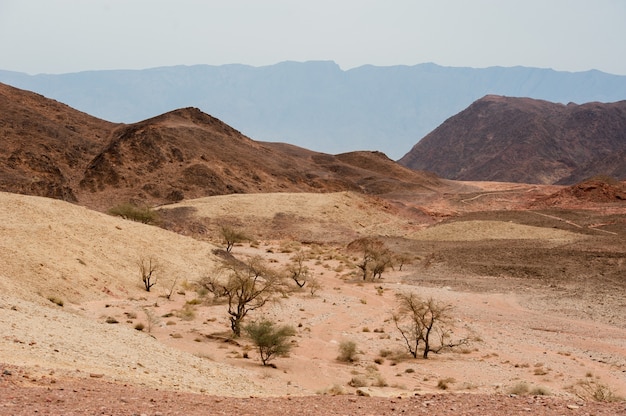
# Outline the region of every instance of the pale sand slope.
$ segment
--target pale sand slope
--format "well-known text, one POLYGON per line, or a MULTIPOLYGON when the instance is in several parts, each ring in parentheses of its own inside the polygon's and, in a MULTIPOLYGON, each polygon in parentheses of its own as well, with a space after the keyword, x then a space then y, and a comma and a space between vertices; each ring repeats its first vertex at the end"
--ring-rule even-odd
POLYGON ((193 208, 195 217, 211 220, 224 219, 233 219, 245 224, 259 224, 260 228, 271 226, 273 221, 278 221, 277 226, 287 224, 296 233, 295 237, 300 240, 305 239, 310 235, 314 238, 331 235, 340 236, 357 233, 367 235, 405 236, 424 227, 398 214, 389 203, 383 200, 350 192, 338 192, 336 193, 290 193, 242 194, 207 197, 164 206, 163 209, 172 209, 186 207, 193 208))
POLYGON ((0 261, 3 265, 0 275, 0 320, 0 362, 62 370, 78 376, 95 372, 108 378, 127 382, 134 380, 142 384, 198 391, 202 389, 213 394, 246 395, 264 390, 248 380, 236 368, 225 371, 223 366, 162 345, 147 334, 125 327, 97 322, 81 316, 80 303, 97 299, 122 299, 145 296, 136 263, 141 256, 153 256, 159 259, 169 278, 177 275, 185 279, 196 279, 215 266, 215 258, 210 254, 214 246, 149 226, 122 220, 59 201, 50 199, 0 193, 0 261), (65 302, 63 310, 46 299, 53 296, 65 302), (193 373, 184 370, 193 367, 193 373))

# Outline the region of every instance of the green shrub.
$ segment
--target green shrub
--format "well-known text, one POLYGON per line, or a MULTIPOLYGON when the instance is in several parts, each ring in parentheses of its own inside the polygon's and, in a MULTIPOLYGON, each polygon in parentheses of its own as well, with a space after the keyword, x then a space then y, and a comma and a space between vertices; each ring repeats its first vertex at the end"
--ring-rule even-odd
POLYGON ((288 339, 296 334, 295 329, 291 326, 286 325, 278 327, 271 321, 265 319, 259 322, 254 322, 245 326, 244 329, 256 346, 260 356, 263 366, 266 366, 269 361, 278 356, 286 356, 293 346, 288 339))
POLYGON ((108 209, 108 212, 110 215, 122 217, 122 218, 146 224, 153 224, 157 222, 159 218, 157 213, 147 206, 142 208, 130 203, 124 203, 108 209))

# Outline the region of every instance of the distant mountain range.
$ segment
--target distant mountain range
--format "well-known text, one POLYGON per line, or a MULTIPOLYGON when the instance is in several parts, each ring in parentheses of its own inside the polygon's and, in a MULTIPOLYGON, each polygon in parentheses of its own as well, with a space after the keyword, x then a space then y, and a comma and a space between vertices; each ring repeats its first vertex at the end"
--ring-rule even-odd
POLYGON ((574 184, 597 175, 605 175, 620 179, 626 179, 626 100, 613 103, 560 104, 525 98, 514 98, 490 95, 476 101, 466 109, 448 120, 419 142, 398 163, 417 170, 427 170, 447 179, 530 183, 541 184, 574 184))
POLYGON ((0 82, 42 94, 97 117, 114 122, 133 123, 182 107, 196 107, 239 129, 242 133, 257 140, 288 143, 316 151, 335 154, 355 150, 380 150, 393 159, 399 159, 423 137, 449 118, 487 94, 534 98, 560 103, 612 102, 626 99, 626 77, 591 71, 574 73, 523 67, 481 69, 444 67, 433 64, 381 67, 365 66, 345 71, 333 62, 284 62, 272 66, 258 67, 239 65, 210 66, 206 65, 168 67, 140 70, 93 71, 58 75, 31 75, 0 70, 0 82))

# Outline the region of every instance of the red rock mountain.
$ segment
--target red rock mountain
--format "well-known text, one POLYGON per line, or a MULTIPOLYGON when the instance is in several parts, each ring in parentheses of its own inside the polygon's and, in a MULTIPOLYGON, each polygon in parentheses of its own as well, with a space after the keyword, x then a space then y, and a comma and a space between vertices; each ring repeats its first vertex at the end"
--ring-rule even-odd
POLYGON ((154 205, 217 194, 268 192, 322 192, 352 190, 378 195, 435 188, 441 185, 441 180, 432 175, 414 171, 399 165, 380 152, 355 152, 335 156, 311 151, 286 144, 256 142, 231 127, 195 108, 180 109, 134 124, 113 124, 90 116, 42 96, 0 84, 0 190, 62 199, 103 210, 122 202, 154 205))
POLYGON ((618 178, 626 178, 626 101, 606 104, 602 103, 572 104, 565 105, 525 98, 513 98, 489 95, 475 102, 465 110, 449 119, 419 142, 398 163, 417 170, 427 170, 445 178, 459 180, 475 180, 548 184, 574 184, 596 175, 606 175, 618 178))

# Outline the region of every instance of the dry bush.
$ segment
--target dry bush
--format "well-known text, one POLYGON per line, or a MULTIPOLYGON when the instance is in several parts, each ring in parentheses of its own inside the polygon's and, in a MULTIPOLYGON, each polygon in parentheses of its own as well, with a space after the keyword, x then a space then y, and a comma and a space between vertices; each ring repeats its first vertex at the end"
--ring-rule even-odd
POLYGON ((195 319, 196 315, 195 309, 193 305, 188 303, 186 303, 181 310, 177 311, 176 316, 183 320, 188 321, 195 319))
POLYGON ((309 292, 312 297, 316 295, 318 291, 322 289, 322 286, 320 282, 317 278, 313 277, 310 277, 308 281, 308 288, 309 292))
POLYGON ((453 378, 449 377, 448 378, 440 379, 438 382, 437 387, 442 390, 446 390, 450 388, 450 384, 454 383, 457 381, 453 378))
POLYGON ((534 387, 530 392, 531 395, 538 396, 546 396, 551 395, 551 394, 550 390, 546 387, 542 386, 536 386, 538 387, 534 387))
POLYGON ((339 345, 339 354, 336 360, 343 362, 349 362, 351 363, 357 361, 357 344, 353 341, 345 340, 347 341, 342 341, 339 345))
POLYGON ((321 391, 318 391, 317 394, 324 395, 334 395, 332 396, 341 395, 345 395, 346 391, 344 387, 339 384, 334 384, 334 385, 321 391))
POLYGON ((523 395, 527 394, 530 390, 530 389, 529 385, 525 382, 522 381, 517 383, 508 390, 508 393, 511 394, 519 395, 523 395))
POLYGON ((354 376, 348 383, 348 385, 355 388, 366 387, 369 385, 368 381, 365 377, 361 376, 354 376))
POLYGON ((584 400, 591 400, 601 402, 609 402, 622 401, 625 399, 615 394, 615 393, 610 387, 602 383, 588 379, 586 380, 582 380, 570 387, 570 388, 575 395, 584 400))

